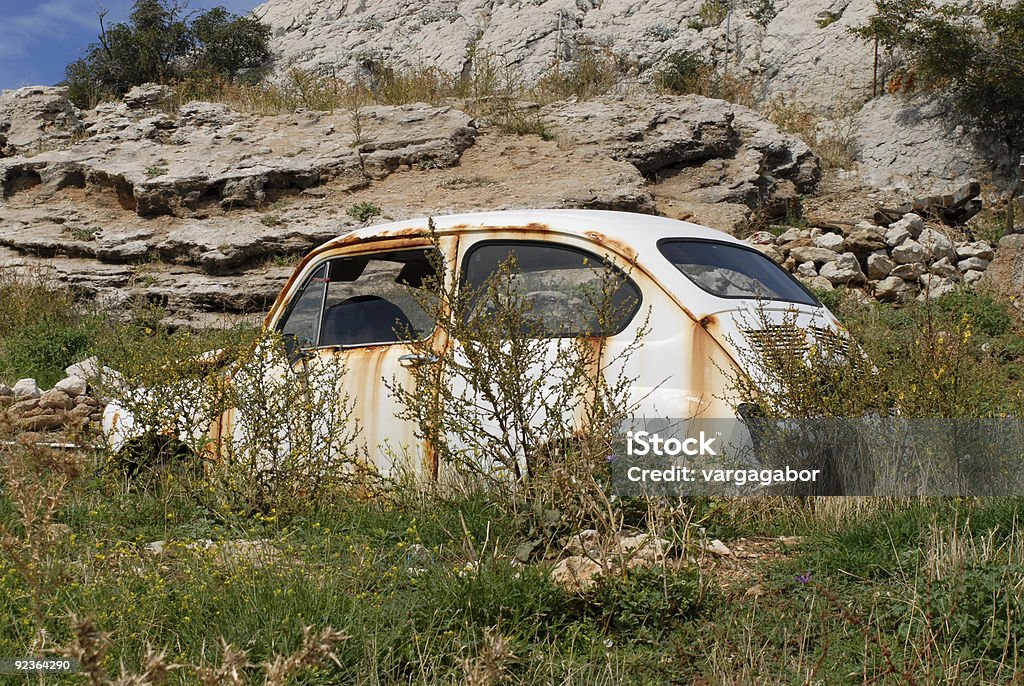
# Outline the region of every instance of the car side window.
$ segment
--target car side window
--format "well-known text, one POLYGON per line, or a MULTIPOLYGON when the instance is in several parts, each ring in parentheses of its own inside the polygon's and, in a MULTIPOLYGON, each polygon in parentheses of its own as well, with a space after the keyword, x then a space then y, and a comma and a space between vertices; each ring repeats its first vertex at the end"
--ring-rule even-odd
MULTIPOLYGON (((526 241, 488 241, 473 246, 465 256, 461 282, 472 298, 479 300, 486 284, 509 267, 513 268, 515 290, 531 308, 535 326, 531 328, 531 334, 546 337, 575 337, 617 334, 626 328, 640 307, 642 297, 639 287, 624 273, 593 253, 566 246, 526 241)), ((478 310, 482 304, 470 306, 467 318, 481 314, 478 310)))
POLYGON ((294 299, 283 324, 280 328, 281 333, 284 337, 293 339, 300 348, 316 347, 320 326, 322 309, 327 283, 326 277, 328 265, 324 264, 314 271, 300 292, 294 299))
POLYGON ((329 261, 317 270, 295 302, 281 329, 284 334, 295 333, 302 347, 352 346, 395 343, 429 335, 435 326, 430 304, 435 267, 429 249, 417 249, 337 258, 329 261), (299 332, 309 332, 311 325, 316 335, 306 337, 299 332))

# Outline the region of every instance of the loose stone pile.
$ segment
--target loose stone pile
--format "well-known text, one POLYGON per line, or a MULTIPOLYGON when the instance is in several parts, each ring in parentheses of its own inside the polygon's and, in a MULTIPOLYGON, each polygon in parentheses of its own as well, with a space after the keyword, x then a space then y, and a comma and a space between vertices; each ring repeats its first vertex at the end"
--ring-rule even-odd
POLYGON ((87 381, 95 367, 95 357, 70 366, 65 370, 66 377, 55 384, 53 388, 45 391, 40 389, 35 379, 27 378, 17 381, 12 388, 0 382, 0 411, 4 412, 10 425, 17 430, 37 432, 56 431, 62 429, 76 431, 86 429, 91 422, 98 425, 102 419, 103 406, 97 399, 89 394, 89 385, 87 381))
POLYGON ((936 228, 930 228, 917 214, 908 214, 887 228, 865 221, 846 232, 831 232, 818 228, 805 229, 791 228, 778 235, 765 231, 755 233, 746 240, 813 288, 828 291, 840 286, 862 289, 864 294, 886 302, 903 302, 914 299, 923 300, 940 297, 953 291, 961 283, 970 286, 978 284, 994 257, 994 248, 988 242, 956 240, 936 228))

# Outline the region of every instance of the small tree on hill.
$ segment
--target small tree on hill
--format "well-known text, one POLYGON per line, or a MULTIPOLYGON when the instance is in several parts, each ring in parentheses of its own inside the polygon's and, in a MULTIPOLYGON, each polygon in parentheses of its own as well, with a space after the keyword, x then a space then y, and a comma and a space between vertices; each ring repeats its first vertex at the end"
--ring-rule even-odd
POLYGON ((967 6, 960 4, 938 6, 930 0, 876 0, 877 14, 863 27, 854 31, 863 38, 878 41, 880 45, 904 57, 912 82, 929 89, 950 93, 959 109, 979 126, 1004 145, 1010 162, 1024 149, 1024 2, 1019 0, 1013 3, 981 2, 967 6))
POLYGON ((268 44, 270 29, 255 18, 234 15, 220 6, 194 16, 186 13, 187 3, 170 0, 135 0, 128 21, 107 27, 104 22, 106 10, 101 11, 99 40, 85 50, 83 57, 67 66, 65 80, 71 100, 81 107, 88 107, 106 97, 119 97, 132 87, 147 82, 167 83, 188 78, 223 78, 234 81, 241 72, 257 68, 266 63, 270 55, 268 44))

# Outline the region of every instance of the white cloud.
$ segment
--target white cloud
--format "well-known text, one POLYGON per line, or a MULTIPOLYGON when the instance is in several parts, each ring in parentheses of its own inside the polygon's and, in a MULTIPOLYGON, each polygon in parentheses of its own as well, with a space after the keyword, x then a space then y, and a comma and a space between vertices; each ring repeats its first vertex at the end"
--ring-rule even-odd
POLYGON ((26 3, 27 11, 19 14, 14 12, 0 20, 0 58, 4 58, 25 56, 29 45, 37 42, 60 42, 72 36, 76 38, 85 30, 98 31, 97 7, 94 0, 45 0, 37 4, 26 3))

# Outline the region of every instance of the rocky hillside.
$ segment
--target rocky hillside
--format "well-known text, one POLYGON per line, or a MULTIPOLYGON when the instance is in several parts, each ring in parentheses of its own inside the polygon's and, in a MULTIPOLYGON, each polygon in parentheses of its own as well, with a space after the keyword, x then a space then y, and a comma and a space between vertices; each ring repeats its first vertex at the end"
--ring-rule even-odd
POLYGON ((273 29, 273 45, 281 75, 294 68, 371 84, 384 71, 433 67, 453 75, 468 75, 481 60, 510 68, 528 85, 555 69, 571 69, 581 55, 595 51, 612 56, 627 75, 650 83, 670 56, 685 51, 698 53, 751 90, 751 96, 762 102, 783 100, 828 113, 821 130, 847 138, 855 149, 863 179, 872 185, 929 193, 986 173, 947 103, 928 97, 909 98, 885 93, 888 59, 884 54, 876 71, 873 46, 850 34, 874 13, 873 0, 579 0, 269 0, 256 11, 273 29))
POLYGON ((363 107, 357 131, 349 113, 266 116, 242 114, 220 104, 194 102, 173 110, 166 87, 149 86, 132 90, 122 102, 79 113, 58 88, 29 88, 0 95, 8 135, 0 167, 0 265, 38 269, 115 309, 141 300, 167 307, 177 321, 205 321, 204 313, 239 314, 264 310, 275 297, 298 254, 365 221, 476 209, 576 207, 655 212, 698 221, 730 231, 757 220, 794 213, 799 195, 812 191, 819 178, 818 160, 801 140, 784 133, 752 110, 697 96, 623 98, 607 96, 583 103, 563 102, 539 111, 550 139, 503 134, 454 108, 419 105, 363 107))

